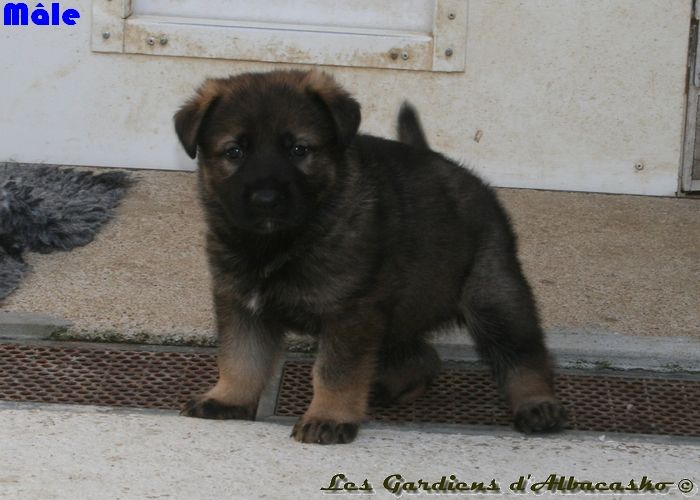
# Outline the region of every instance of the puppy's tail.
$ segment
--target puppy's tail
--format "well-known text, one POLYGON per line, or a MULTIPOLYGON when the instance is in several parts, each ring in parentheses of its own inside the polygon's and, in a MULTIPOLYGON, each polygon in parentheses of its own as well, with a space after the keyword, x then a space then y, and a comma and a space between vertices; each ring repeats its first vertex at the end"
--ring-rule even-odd
POLYGON ((397 124, 397 130, 398 140, 403 143, 407 144, 420 149, 430 149, 429 143, 426 139, 417 113, 414 107, 405 100, 399 112, 397 124))

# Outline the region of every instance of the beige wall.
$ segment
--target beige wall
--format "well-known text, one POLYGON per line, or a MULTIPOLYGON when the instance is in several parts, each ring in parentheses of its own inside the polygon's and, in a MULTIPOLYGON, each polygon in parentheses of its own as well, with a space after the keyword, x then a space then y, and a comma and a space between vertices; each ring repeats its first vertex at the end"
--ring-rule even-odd
MULTIPOLYGON (((328 67, 363 103, 363 131, 392 136, 396 112, 403 98, 412 101, 420 111, 432 146, 470 165, 496 185, 536 188, 669 195, 677 190, 685 99, 686 58, 692 0, 469 0, 466 72, 453 74, 358 68, 328 67), (645 165, 641 172, 633 168, 638 161, 645 165), (473 138, 478 130, 482 131, 478 144, 473 138)), ((78 9, 82 16, 75 27, 0 27, 0 64, 4 104, 0 118, 0 160, 172 169, 195 168, 176 143, 171 124, 172 113, 205 76, 218 76, 242 71, 273 69, 278 65, 204 59, 91 53, 90 48, 90 0, 73 0, 65 5, 78 9)))

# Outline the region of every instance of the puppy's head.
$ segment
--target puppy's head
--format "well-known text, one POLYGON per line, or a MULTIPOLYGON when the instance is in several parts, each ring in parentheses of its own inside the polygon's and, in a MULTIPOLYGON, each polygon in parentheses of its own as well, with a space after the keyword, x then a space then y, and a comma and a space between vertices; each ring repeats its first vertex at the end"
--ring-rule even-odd
POLYGON ((277 71, 269 73, 250 73, 223 79, 208 79, 175 116, 175 127, 179 138, 190 158, 199 157, 200 178, 205 199, 221 205, 229 222, 240 228, 259 233, 269 233, 291 229, 304 223, 332 191, 344 165, 343 154, 355 136, 360 122, 360 105, 329 76, 320 72, 277 71))

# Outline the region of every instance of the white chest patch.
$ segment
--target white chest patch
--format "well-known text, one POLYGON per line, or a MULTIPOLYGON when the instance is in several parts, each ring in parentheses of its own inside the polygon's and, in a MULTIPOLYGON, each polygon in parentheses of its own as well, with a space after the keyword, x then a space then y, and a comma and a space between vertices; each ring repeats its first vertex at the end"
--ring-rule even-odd
POLYGON ((256 291, 254 291, 244 306, 254 313, 259 312, 261 304, 261 299, 259 293, 256 291))

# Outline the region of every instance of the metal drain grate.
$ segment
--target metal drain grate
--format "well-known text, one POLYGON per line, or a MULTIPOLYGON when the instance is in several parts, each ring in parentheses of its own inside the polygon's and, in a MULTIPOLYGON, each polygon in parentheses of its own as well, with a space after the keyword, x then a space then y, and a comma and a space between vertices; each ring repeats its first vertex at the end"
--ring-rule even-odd
MULTIPOLYGON (((0 344, 0 400, 119 406, 161 409, 179 409, 188 398, 211 387, 216 381, 216 355, 212 352, 194 352, 117 349, 106 346, 60 346, 9 344, 0 344)), ((557 392, 570 413, 570 428, 579 430, 696 436, 700 437, 700 380, 681 377, 656 377, 563 373, 557 376, 557 392)), ((480 425, 512 425, 509 412, 487 371, 448 364, 429 392, 412 404, 372 409, 372 417, 377 421, 480 425)), ((302 415, 311 399, 311 361, 290 360, 285 363, 279 387, 274 415, 292 417, 302 415)))
MULTIPOLYGON (((650 378, 615 375, 586 375, 565 373, 556 376, 556 391, 569 413, 569 428, 579 430, 693 436, 700 436, 700 381, 681 378, 650 378)), ((372 419, 379 421, 479 425, 511 426, 511 417, 505 402, 499 395, 489 372, 483 369, 449 368, 444 369, 428 392, 410 405, 399 405, 371 409, 372 419)), ((280 416, 300 416, 311 400, 311 363, 293 361, 285 364, 275 413, 280 416)))
POLYGON ((55 347, 9 344, 0 344, 0 400, 100 405, 166 409, 179 409, 190 396, 209 388, 216 380, 217 375, 215 354, 202 353, 120 350, 100 348, 55 347))

